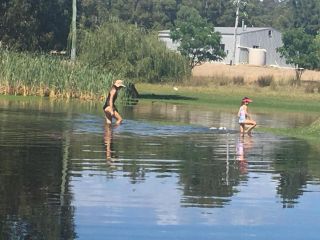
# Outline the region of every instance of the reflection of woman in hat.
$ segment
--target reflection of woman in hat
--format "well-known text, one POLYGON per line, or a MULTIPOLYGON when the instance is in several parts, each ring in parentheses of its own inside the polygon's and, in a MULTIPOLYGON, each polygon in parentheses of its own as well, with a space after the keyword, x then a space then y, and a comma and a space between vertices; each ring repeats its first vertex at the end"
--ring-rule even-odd
POLYGON ((239 121, 240 127, 240 133, 243 135, 245 131, 249 135, 251 136, 251 132, 254 127, 256 126, 256 122, 250 118, 250 116, 248 112, 248 107, 247 105, 252 101, 250 98, 246 97, 245 96, 242 100, 240 108, 238 112, 239 121), (247 130, 245 130, 246 125, 248 125, 249 126, 247 130))
POLYGON ((112 86, 111 90, 109 92, 105 103, 103 107, 107 123, 107 124, 111 124, 112 123, 112 119, 113 117, 117 119, 116 124, 120 124, 122 122, 122 118, 117 109, 115 105, 115 102, 117 98, 118 91, 123 87, 125 87, 122 80, 116 80, 112 86))

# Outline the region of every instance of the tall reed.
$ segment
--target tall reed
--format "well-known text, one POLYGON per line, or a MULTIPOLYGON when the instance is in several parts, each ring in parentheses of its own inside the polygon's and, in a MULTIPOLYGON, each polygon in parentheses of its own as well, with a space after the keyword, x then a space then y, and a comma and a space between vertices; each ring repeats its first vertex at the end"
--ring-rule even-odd
POLYGON ((15 52, 0 49, 0 93, 4 94, 25 95, 23 96, 32 95, 58 97, 64 97, 69 98, 73 97, 85 99, 91 99, 102 98, 105 94, 105 90, 110 86, 113 79, 113 75, 107 71, 93 67, 80 63, 73 64, 67 61, 49 56, 15 52))

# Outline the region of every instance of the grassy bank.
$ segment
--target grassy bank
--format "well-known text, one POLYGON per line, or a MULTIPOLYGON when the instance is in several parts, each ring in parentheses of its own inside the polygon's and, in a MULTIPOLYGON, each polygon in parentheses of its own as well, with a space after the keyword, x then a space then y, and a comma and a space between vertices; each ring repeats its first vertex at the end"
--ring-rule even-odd
POLYGON ((319 112, 320 94, 309 94, 305 93, 299 88, 288 86, 282 90, 273 90, 269 88, 261 88, 252 85, 240 86, 231 85, 227 86, 201 87, 176 86, 170 85, 137 84, 136 83, 136 88, 140 94, 142 99, 157 99, 163 101, 186 104, 190 104, 209 107, 211 106, 215 107, 219 106, 225 108, 231 108, 238 107, 242 98, 245 96, 251 97, 254 101, 251 108, 267 110, 291 111, 296 112, 319 112))
MULTIPOLYGON (((253 112, 277 112, 280 114, 284 112, 293 112, 317 114, 319 112, 320 94, 307 94, 301 88, 288 86, 280 90, 273 90, 269 88, 260 88, 254 85, 240 86, 236 86, 232 85, 228 86, 202 87, 191 87, 183 86, 163 85, 137 84, 136 87, 140 94, 142 100, 147 101, 151 100, 156 101, 162 101, 180 104, 194 105, 195 107, 216 108, 222 108, 237 109, 243 96, 249 96, 255 101, 250 107, 253 112)), ((278 128, 259 128, 258 131, 269 132, 280 135, 284 135, 299 138, 315 141, 320 141, 320 119, 311 125, 301 128, 278 128)))

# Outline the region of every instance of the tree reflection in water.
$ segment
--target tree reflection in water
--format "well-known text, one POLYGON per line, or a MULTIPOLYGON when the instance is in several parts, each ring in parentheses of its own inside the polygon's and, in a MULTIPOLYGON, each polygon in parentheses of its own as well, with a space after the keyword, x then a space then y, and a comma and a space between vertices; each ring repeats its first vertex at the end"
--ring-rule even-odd
MULTIPOLYGON (((27 109, 20 105, 11 105, 10 102, 2 102, 0 116, 1 121, 0 136, 0 227, 0 239, 71 239, 75 238, 74 222, 74 208, 70 206, 71 200, 71 195, 69 191, 68 178, 68 174, 63 175, 63 161, 65 149, 68 145, 64 140, 62 134, 65 126, 62 124, 57 124, 52 117, 53 114, 47 104, 48 102, 38 102, 32 103, 23 101, 19 104, 27 104, 27 109)), ((62 113, 59 117, 64 118, 65 117, 62 113)))
MULTIPOLYGON (((149 123, 156 115, 158 120, 165 117, 181 122, 180 116, 184 116, 184 121, 189 122, 189 112, 177 109, 178 114, 171 117, 172 110, 161 113, 160 108, 143 109, 147 112, 155 111, 146 116, 144 121, 134 121, 118 128, 105 127, 99 117, 88 114, 74 114, 67 115, 65 110, 52 110, 48 105, 32 107, 29 103, 24 106, 12 104, 2 104, 0 132, 0 239, 74 239, 78 229, 75 209, 82 214, 81 210, 86 210, 91 222, 96 224, 105 213, 88 213, 100 204, 103 210, 121 210, 121 215, 107 215, 110 220, 139 221, 145 223, 143 218, 135 218, 134 211, 139 217, 146 216, 148 226, 157 224, 150 221, 150 211, 143 211, 148 203, 148 210, 153 210, 158 196, 164 194, 169 189, 176 198, 167 202, 175 206, 163 206, 165 215, 172 210, 178 210, 182 215, 189 211, 185 207, 192 207, 195 212, 203 212, 202 208, 218 208, 229 207, 220 212, 222 217, 232 209, 232 203, 240 204, 242 212, 251 211, 249 204, 238 198, 242 189, 244 194, 254 188, 256 177, 268 176, 260 179, 261 186, 268 184, 267 200, 269 207, 278 209, 278 202, 273 190, 279 195, 284 208, 293 207, 300 201, 306 203, 300 197, 309 189, 308 185, 316 186, 320 180, 319 148, 303 141, 258 134, 250 138, 238 139, 238 134, 223 134, 193 131, 189 132, 181 126, 178 135, 173 130, 179 130, 179 126, 170 127, 166 124, 156 124, 156 129, 149 123), (88 186, 92 187, 95 194, 87 194, 88 186), (144 189, 151 186, 161 187, 158 189, 144 189), (114 194, 117 198, 105 198, 114 194), (131 211, 126 207, 132 203, 131 211), (127 190, 138 189, 131 192, 127 190)), ((256 196, 260 193, 250 192, 252 201, 265 200, 266 196, 256 196)), ((310 217, 310 211, 299 212, 306 218, 310 217)), ((115 226, 107 223, 100 228, 115 226)), ((197 111, 191 112, 198 116, 197 111)))
POLYGON ((308 174, 309 170, 308 164, 310 161, 309 157, 312 153, 310 146, 307 142, 295 140, 291 141, 283 141, 277 149, 275 150, 274 155, 275 162, 274 167, 277 172, 279 172, 277 192, 282 198, 282 203, 284 208, 292 208, 298 202, 298 198, 303 194, 308 180, 312 180, 311 176, 308 174))

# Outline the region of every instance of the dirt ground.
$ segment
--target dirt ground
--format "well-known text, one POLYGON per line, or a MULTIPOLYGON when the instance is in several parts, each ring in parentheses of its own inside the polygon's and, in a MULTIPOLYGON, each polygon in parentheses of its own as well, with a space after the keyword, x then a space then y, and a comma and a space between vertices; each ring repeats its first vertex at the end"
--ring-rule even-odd
MULTIPOLYGON (((288 68, 282 68, 267 66, 240 65, 231 66, 229 65, 217 63, 206 63, 201 65, 194 68, 192 73, 194 77, 225 77, 229 78, 238 77, 243 77, 246 82, 256 81, 260 76, 272 76, 276 80, 287 80, 291 79, 295 77, 295 70, 288 68)), ((306 70, 302 75, 302 80, 311 81, 320 81, 320 71, 314 71, 306 70)))

